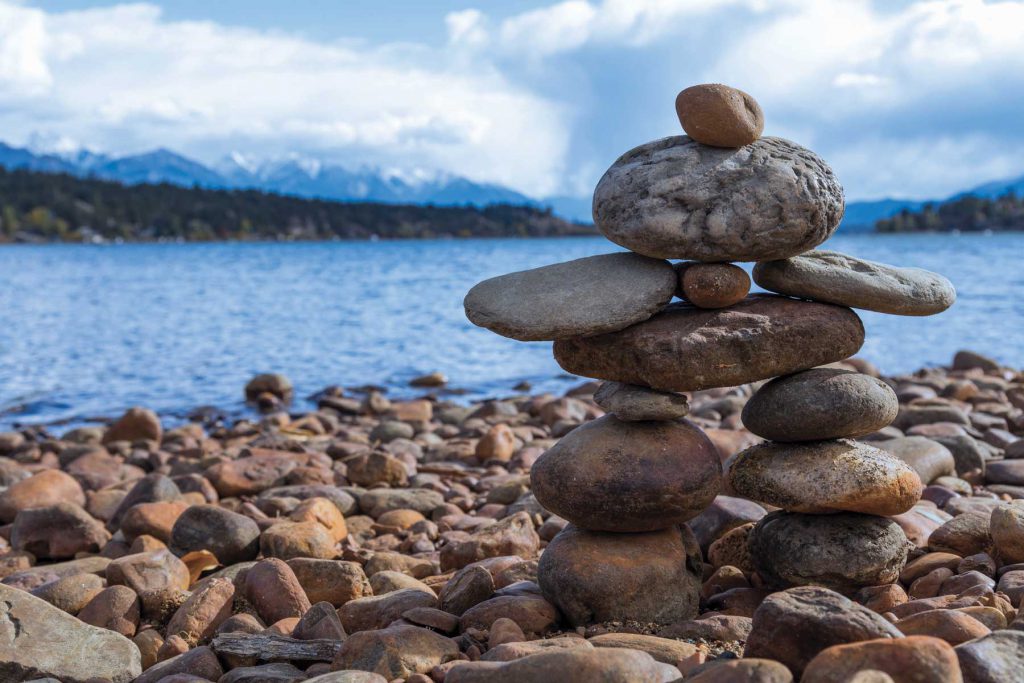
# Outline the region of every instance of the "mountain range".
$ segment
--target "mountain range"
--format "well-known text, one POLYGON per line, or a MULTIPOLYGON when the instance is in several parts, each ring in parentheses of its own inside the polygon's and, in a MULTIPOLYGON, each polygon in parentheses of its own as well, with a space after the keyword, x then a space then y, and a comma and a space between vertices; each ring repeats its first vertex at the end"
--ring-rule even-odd
MULTIPOLYGON (((167 183, 186 187, 197 186, 210 189, 254 189, 290 196, 352 202, 375 202, 397 204, 430 204, 443 206, 509 204, 550 207, 557 214, 571 220, 590 222, 590 197, 564 197, 532 198, 500 185, 475 182, 459 176, 442 172, 415 171, 411 172, 369 167, 352 168, 297 156, 258 161, 235 152, 211 167, 166 149, 119 157, 83 150, 52 152, 15 147, 0 142, 0 167, 74 175, 116 181, 129 185, 167 183)), ((997 197, 1011 191, 1024 195, 1023 177, 986 183, 946 198, 927 201, 894 199, 848 202, 842 228, 848 231, 865 231, 873 229, 875 222, 894 215, 905 209, 913 211, 929 203, 940 203, 964 196, 997 197)))

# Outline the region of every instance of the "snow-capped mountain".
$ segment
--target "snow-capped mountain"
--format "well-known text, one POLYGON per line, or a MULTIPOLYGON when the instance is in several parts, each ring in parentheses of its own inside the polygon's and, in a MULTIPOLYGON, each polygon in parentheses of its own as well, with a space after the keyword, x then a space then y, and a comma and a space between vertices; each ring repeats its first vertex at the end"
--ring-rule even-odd
MULTIPOLYGON (((260 159, 237 152, 227 156, 212 168, 166 149, 122 157, 114 157, 78 147, 65 138, 40 138, 32 139, 28 148, 13 147, 0 142, 0 167, 95 177, 129 184, 162 183, 218 189, 253 189, 308 198, 393 203, 483 206, 498 203, 550 206, 557 215, 580 222, 591 222, 591 198, 560 196, 537 200, 503 186, 476 182, 444 172, 424 169, 406 169, 362 167, 354 169, 313 158, 294 155, 272 159, 260 159)), ((846 231, 870 231, 877 220, 890 217, 904 209, 917 210, 928 202, 921 200, 883 199, 871 201, 854 201, 847 204, 842 229, 846 231)), ((1024 176, 1013 179, 986 183, 933 203, 939 203, 967 195, 997 197, 1009 191, 1024 194, 1024 176)))
POLYGON ((343 201, 482 206, 496 203, 541 204, 520 193, 498 185, 474 182, 465 178, 441 172, 363 167, 354 170, 312 158, 295 156, 268 160, 258 160, 239 153, 230 154, 213 168, 166 149, 120 157, 113 157, 87 150, 74 149, 61 141, 56 149, 38 144, 31 148, 19 148, 0 143, 0 167, 95 177, 129 184, 162 183, 218 189, 254 189, 303 197, 343 201))
POLYGON ((522 194, 501 186, 475 182, 446 173, 421 170, 409 171, 363 167, 353 170, 337 164, 328 164, 316 159, 296 156, 260 161, 236 153, 224 158, 215 169, 235 187, 249 187, 302 197, 399 203, 471 204, 480 206, 497 203, 527 204, 536 202, 522 194))

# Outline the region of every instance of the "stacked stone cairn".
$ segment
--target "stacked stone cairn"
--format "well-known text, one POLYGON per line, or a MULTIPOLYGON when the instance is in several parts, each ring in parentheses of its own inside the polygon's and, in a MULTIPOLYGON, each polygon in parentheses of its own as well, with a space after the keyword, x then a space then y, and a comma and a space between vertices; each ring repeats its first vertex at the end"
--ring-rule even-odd
POLYGON ((669 623, 697 616, 703 564, 700 549, 687 525, 723 491, 777 508, 750 530, 747 545, 754 568, 771 587, 817 584, 844 592, 895 581, 905 561, 909 543, 892 516, 907 511, 919 499, 923 486, 916 472, 896 456, 854 440, 887 426, 898 414, 897 396, 886 383, 838 364, 856 354, 864 342, 864 326, 852 307, 900 315, 930 315, 947 309, 956 297, 947 279, 920 269, 897 268, 827 251, 812 251, 834 233, 844 213, 843 190, 828 165, 811 151, 782 138, 761 137, 765 119, 757 102, 744 92, 722 85, 699 85, 681 91, 675 104, 685 135, 659 139, 626 152, 605 172, 594 193, 593 216, 602 234, 630 252, 599 255, 493 278, 477 284, 464 299, 469 320, 507 337, 525 341, 553 341, 556 361, 570 373, 605 380, 594 398, 607 414, 570 432, 536 461, 531 472, 531 488, 541 505, 570 522, 546 547, 537 572, 541 590, 573 626, 610 621, 669 623), (725 463, 708 437, 689 420, 686 393, 771 379, 753 394, 741 416, 748 431, 767 440, 730 457, 725 463), (753 281, 774 294, 749 294, 750 278, 735 262, 754 261, 753 281))

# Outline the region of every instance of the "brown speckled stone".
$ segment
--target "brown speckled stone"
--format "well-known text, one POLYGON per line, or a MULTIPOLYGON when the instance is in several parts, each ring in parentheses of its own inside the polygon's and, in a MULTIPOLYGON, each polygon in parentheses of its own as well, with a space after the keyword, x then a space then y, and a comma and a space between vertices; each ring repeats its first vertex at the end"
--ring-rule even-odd
POLYGON ((749 548, 758 573, 771 585, 782 587, 796 585, 818 585, 842 592, 851 592, 861 587, 893 583, 903 568, 910 545, 898 524, 888 518, 846 512, 829 515, 815 515, 778 511, 769 514, 756 524, 750 536, 749 548))
POLYGON ((714 309, 727 307, 737 303, 745 298, 750 291, 751 279, 743 269, 733 264, 725 263, 686 263, 684 267, 677 267, 679 282, 678 292, 684 299, 701 308, 714 309))
POLYGON ((677 95, 675 107, 681 126, 690 137, 703 144, 719 147, 734 148, 752 143, 759 138, 764 128, 764 114, 756 100, 746 92, 721 84, 702 84, 686 88, 677 95))
POLYGON ((702 309, 686 304, 672 304, 648 320, 617 332, 592 337, 557 340, 553 346, 556 361, 568 372, 585 376, 647 386, 664 391, 686 391, 731 386, 791 373, 847 358, 858 351, 864 340, 864 328, 859 318, 850 309, 829 305, 798 301, 772 295, 752 295, 732 307, 715 310, 702 309))
POLYGON ((573 430, 539 458, 531 470, 531 489, 541 505, 579 527, 598 531, 639 532, 665 528, 687 521, 698 514, 713 501, 721 486, 721 463, 713 444, 697 427, 688 421, 668 422, 624 422, 609 414, 573 430))
POLYGON ((919 499, 923 487, 917 473, 904 462, 887 452, 869 445, 846 439, 842 440, 793 443, 766 442, 744 450, 729 461, 727 475, 728 484, 735 493, 747 498, 795 512, 824 513, 840 510, 881 515, 895 515, 908 511, 919 499))

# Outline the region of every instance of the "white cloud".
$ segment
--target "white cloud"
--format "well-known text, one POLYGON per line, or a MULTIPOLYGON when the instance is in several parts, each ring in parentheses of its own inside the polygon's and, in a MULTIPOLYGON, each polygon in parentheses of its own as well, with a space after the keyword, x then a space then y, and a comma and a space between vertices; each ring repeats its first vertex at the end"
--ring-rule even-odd
POLYGON ((333 43, 279 33, 197 22, 168 21, 153 4, 125 4, 76 12, 54 13, 0 0, 0 132, 13 142, 27 142, 33 134, 74 139, 106 151, 127 152, 166 146, 209 161, 234 149, 259 157, 299 152, 354 164, 369 163, 396 169, 435 168, 535 194, 587 193, 608 163, 631 146, 678 130, 671 104, 677 89, 696 82, 727 82, 752 92, 765 107, 769 133, 785 135, 820 152, 836 169, 851 196, 940 196, 996 177, 1024 173, 1024 127, 1017 114, 1024 105, 1024 1, 931 0, 566 0, 503 18, 472 8, 436 17, 448 30, 442 45, 333 43))
POLYGON ((0 129, 24 142, 35 132, 70 136, 92 146, 116 152, 130 152, 165 146, 210 160, 235 148, 257 153, 314 152, 342 161, 445 168, 472 178, 503 183, 537 195, 555 190, 560 182, 566 136, 559 106, 507 81, 497 70, 464 67, 449 61, 444 53, 420 47, 351 48, 274 33, 226 27, 207 22, 169 22, 154 5, 126 5, 76 12, 49 14, 0 2, 0 83, 17 85, 23 92, 16 105, 0 111, 0 129))

